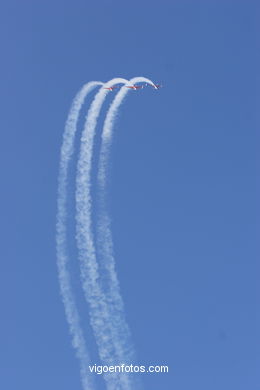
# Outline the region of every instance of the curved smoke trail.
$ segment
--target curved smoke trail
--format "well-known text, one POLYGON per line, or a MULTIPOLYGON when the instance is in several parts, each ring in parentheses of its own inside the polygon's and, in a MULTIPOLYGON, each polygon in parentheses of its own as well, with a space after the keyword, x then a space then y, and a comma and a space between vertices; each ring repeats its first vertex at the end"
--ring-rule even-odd
MULTIPOLYGON (((102 137, 102 141, 100 154, 98 174, 98 178, 99 192, 102 199, 102 194, 105 190, 106 185, 107 169, 107 165, 109 157, 109 152, 113 134, 113 127, 116 117, 118 110, 124 99, 129 91, 129 89, 121 88, 119 92, 116 95, 110 106, 106 116, 103 128, 102 137)), ((133 84, 141 82, 145 82, 153 86, 154 84, 152 81, 144 77, 134 77, 128 83, 133 84)))
POLYGON ((88 93, 92 91, 96 86, 104 84, 101 82, 90 82, 85 84, 76 96, 72 104, 65 127, 61 151, 58 184, 57 217, 56 230, 56 240, 57 262, 59 281, 61 294, 65 309, 66 316, 72 338, 72 343, 80 363, 81 378, 84 390, 88 390, 93 389, 93 384, 88 369, 89 359, 82 330, 80 324, 79 316, 72 291, 70 276, 67 268, 68 258, 66 245, 67 227, 66 229, 67 215, 66 209, 67 201, 67 191, 68 169, 69 165, 74 149, 74 141, 78 119, 81 108, 88 93))
MULTIPOLYGON (((100 282, 100 278, 93 238, 91 218, 91 197, 90 190, 91 184, 90 179, 95 131, 97 120, 108 91, 104 87, 109 87, 119 83, 127 84, 130 81, 120 78, 115 78, 106 83, 99 91, 96 95, 87 114, 85 126, 82 134, 81 141, 80 154, 78 162, 76 182, 76 236, 78 248, 83 288, 86 299, 89 305, 90 319, 98 347, 99 355, 103 364, 110 365, 115 364, 115 360, 116 352, 113 338, 111 335, 110 319, 107 302, 107 298, 102 289, 100 282)), ((121 389, 116 375, 110 373, 105 376, 106 383, 109 390, 121 389)), ((127 380, 125 384, 125 389, 129 388, 127 380)))
MULTIPOLYGON (((128 326, 125 320, 123 300, 121 296, 119 284, 115 268, 115 263, 113 251, 113 244, 110 223, 110 219, 106 209, 106 194, 107 168, 113 132, 113 127, 116 117, 119 108, 127 94, 129 89, 122 87, 115 97, 110 106, 106 116, 103 128, 98 170, 98 191, 99 207, 97 229, 97 240, 98 248, 103 260, 102 265, 106 274, 107 295, 109 304, 109 314, 114 335, 115 343, 118 346, 117 351, 119 353, 118 360, 124 360, 126 357, 133 362, 134 357, 133 353, 129 353, 129 346, 131 346, 131 339, 128 326)), ((130 84, 134 84, 140 82, 145 82, 153 85, 152 81, 143 77, 135 77, 130 80, 130 84)))

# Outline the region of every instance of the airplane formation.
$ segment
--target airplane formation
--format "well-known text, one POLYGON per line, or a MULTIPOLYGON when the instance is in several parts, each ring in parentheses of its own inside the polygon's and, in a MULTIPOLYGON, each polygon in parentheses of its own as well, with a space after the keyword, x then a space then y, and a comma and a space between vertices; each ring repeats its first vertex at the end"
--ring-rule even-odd
MULTIPOLYGON (((163 86, 160 84, 153 84, 153 85, 146 83, 147 84, 137 85, 124 85, 124 87, 134 90, 143 89, 145 87, 151 87, 157 90, 163 86)), ((104 87, 104 89, 106 89, 110 91, 112 91, 121 87, 118 85, 113 85, 115 86, 108 87, 104 87)))

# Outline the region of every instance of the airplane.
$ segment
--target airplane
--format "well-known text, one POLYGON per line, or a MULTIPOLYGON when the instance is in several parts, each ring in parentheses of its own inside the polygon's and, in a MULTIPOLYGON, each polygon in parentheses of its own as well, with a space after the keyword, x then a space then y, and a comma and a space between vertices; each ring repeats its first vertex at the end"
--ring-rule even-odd
POLYGON ((143 89, 144 86, 142 85, 135 85, 129 86, 125 85, 126 88, 129 88, 135 90, 139 89, 143 89))
POLYGON ((158 90, 158 89, 162 87, 162 84, 156 84, 150 85, 152 84, 146 84, 146 86, 150 86, 153 87, 153 88, 158 90))
POLYGON ((110 87, 104 87, 104 89, 106 89, 110 91, 112 91, 117 88, 119 87, 117 86, 112 86, 110 87))

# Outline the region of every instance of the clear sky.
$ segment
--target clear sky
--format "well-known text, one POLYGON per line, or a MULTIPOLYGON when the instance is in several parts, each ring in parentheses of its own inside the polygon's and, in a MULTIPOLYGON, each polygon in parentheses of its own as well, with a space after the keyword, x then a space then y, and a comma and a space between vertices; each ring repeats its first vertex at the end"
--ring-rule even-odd
MULTIPOLYGON (((169 366, 169 374, 143 375, 144 390, 258 390, 260 385, 259 368, 259 189, 259 116, 255 113, 260 94, 257 83, 259 39, 259 1, 170 0, 154 1, 12 0, 1 3, 1 133, 2 137, 0 158, 1 180, 1 200, 0 345, 0 388, 7 390, 81 390, 78 363, 71 345, 58 287, 55 247, 55 225, 57 182, 60 145, 65 121, 72 99, 83 83, 93 80, 106 81, 113 77, 145 76, 165 86, 158 92, 150 89, 129 93, 116 125, 116 136, 113 145, 110 199, 117 267, 129 323, 132 330, 140 364, 164 364, 169 366)), ((93 342, 86 321, 86 333, 92 350, 93 342)), ((77 275, 75 258, 72 272, 77 275)))

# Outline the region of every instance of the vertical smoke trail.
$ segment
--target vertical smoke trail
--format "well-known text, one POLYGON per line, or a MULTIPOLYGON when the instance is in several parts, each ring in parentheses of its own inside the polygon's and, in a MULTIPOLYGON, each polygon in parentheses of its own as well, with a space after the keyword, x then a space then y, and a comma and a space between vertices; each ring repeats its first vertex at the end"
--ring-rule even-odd
POLYGON ((67 268, 68 258, 66 244, 67 229, 66 225, 67 219, 67 213, 66 209, 67 203, 67 191, 68 169, 74 148, 74 139, 80 110, 88 93, 95 87, 104 83, 98 82, 91 82, 84 85, 75 98, 72 104, 63 135, 63 141, 61 149, 60 165, 59 169, 58 186, 57 214, 56 233, 56 240, 57 262, 59 281, 61 294, 65 309, 66 316, 72 338, 72 343, 80 363, 81 378, 84 390, 89 390, 94 388, 88 369, 89 359, 82 330, 80 325, 79 316, 72 291, 70 276, 67 268))
MULTIPOLYGON (((107 167, 112 137, 113 126, 115 121, 118 110, 129 90, 122 87, 115 97, 108 110, 105 120, 103 128, 101 149, 100 153, 98 171, 98 190, 99 208, 97 229, 98 239, 97 238, 98 248, 103 260, 102 265, 106 274, 106 281, 110 315, 114 331, 115 343, 118 346, 117 351, 119 354, 119 360, 128 355, 133 360, 133 355, 129 354, 129 346, 131 346, 131 340, 129 330, 124 315, 124 307, 120 292, 120 289, 115 268, 115 262, 113 252, 113 244, 110 225, 110 219, 106 210, 106 195, 107 167)), ((146 82, 153 85, 152 81, 143 77, 135 77, 129 81, 132 85, 139 82, 146 82)))
MULTIPOLYGON (((109 152, 113 134, 112 132, 114 123, 118 110, 124 99, 129 91, 129 88, 121 88, 119 92, 116 95, 110 106, 106 116, 103 128, 102 137, 102 141, 100 154, 98 176, 98 182, 100 194, 101 196, 104 189, 105 190, 106 183, 107 169, 107 164, 109 156, 109 152)), ((145 82, 153 86, 154 84, 152 81, 144 77, 135 77, 130 80, 128 84, 133 84, 141 82, 145 82)))
MULTIPOLYGON (((109 87, 119 83, 127 84, 130 81, 120 78, 115 78, 106 83, 99 91, 96 95, 87 114, 85 126, 82 134, 81 141, 80 155, 78 162, 76 182, 76 221, 77 241, 81 271, 81 275, 83 287, 86 299, 89 305, 90 315, 90 319, 98 347, 99 355, 103 364, 112 365, 116 363, 115 358, 116 354, 113 337, 111 335, 111 328, 110 323, 112 320, 109 314, 106 295, 104 293, 100 284, 100 278, 93 238, 91 218, 91 198, 90 189, 91 185, 90 178, 93 150, 93 145, 97 120, 108 91, 103 87, 109 87)), ((118 382, 117 374, 108 373, 105 378, 109 390, 118 390, 123 389, 118 382)), ((124 389, 128 389, 127 377, 124 389)))

